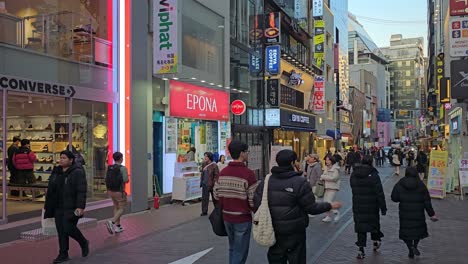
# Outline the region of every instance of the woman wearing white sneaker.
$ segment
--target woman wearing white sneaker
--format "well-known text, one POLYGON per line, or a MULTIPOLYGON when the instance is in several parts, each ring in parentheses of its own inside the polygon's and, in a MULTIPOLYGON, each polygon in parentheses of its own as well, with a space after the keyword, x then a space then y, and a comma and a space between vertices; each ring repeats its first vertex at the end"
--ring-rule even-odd
MULTIPOLYGON (((320 180, 324 181, 325 192, 324 195, 324 202, 330 203, 334 201, 336 194, 340 188, 340 182, 339 167, 332 155, 327 155, 325 158, 325 164, 324 173, 321 175, 320 180)), ((332 211, 326 212, 326 217, 321 221, 325 222, 331 222, 332 220, 330 215, 332 211)), ((332 210, 335 215, 334 221, 339 221, 340 217, 340 214, 338 210, 332 210)))

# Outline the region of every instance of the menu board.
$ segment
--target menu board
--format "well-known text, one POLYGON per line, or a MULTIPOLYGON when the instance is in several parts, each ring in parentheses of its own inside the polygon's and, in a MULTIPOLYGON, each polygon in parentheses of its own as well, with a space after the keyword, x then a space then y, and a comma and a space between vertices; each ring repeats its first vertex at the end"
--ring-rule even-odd
POLYGON ((170 117, 166 117, 166 124, 165 145, 165 152, 168 153, 176 153, 177 151, 177 119, 175 118, 170 117))
POLYGON ((430 160, 428 180, 427 187, 432 198, 445 198, 445 183, 447 168, 448 152, 444 151, 432 150, 430 156, 430 160))

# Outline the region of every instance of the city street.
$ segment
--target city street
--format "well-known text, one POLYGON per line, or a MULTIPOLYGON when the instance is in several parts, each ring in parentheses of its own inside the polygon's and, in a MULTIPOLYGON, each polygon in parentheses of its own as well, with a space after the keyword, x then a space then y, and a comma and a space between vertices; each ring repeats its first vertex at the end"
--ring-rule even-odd
MULTIPOLYGON (((79 256, 77 245, 71 241, 71 263, 162 263, 182 264, 195 263, 227 263, 227 239, 215 236, 206 217, 199 217, 199 203, 183 207, 179 205, 170 205, 153 212, 126 216, 122 224, 128 229, 120 235, 110 236, 101 221, 97 227, 85 229, 84 232, 90 241, 92 251, 89 257, 84 259, 79 256)), ((342 219, 337 223, 321 223, 321 216, 313 217, 307 232, 307 253, 308 263, 411 263, 407 257, 406 247, 398 238, 398 216, 397 205, 389 201, 389 194, 398 177, 392 175, 392 168, 388 167, 379 170, 384 185, 389 210, 387 216, 382 217, 382 225, 385 236, 380 253, 374 254, 369 246, 367 250, 367 258, 363 261, 356 260, 355 236, 351 210, 351 198, 348 175, 342 175, 342 188, 337 198, 343 202, 342 219)), ((458 201, 450 198, 445 200, 433 200, 434 207, 441 220, 436 223, 428 222, 430 237, 420 243, 422 254, 419 263, 459 263, 464 253, 463 248, 454 246, 466 244, 468 239, 460 232, 468 227, 468 212, 462 209, 467 205, 467 201, 458 201)), ((57 246, 56 237, 44 241, 34 242, 18 241, 0 246, 0 254, 11 263, 25 263, 34 259, 38 263, 49 263, 56 255, 57 246), (30 252, 26 256, 23 252, 30 252)), ((266 248, 260 247, 252 239, 248 263, 266 263, 266 248)))

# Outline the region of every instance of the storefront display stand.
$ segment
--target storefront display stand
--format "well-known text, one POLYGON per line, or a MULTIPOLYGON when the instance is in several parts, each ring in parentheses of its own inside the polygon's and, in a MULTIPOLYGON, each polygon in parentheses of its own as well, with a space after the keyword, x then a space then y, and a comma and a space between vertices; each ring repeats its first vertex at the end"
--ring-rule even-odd
POLYGON ((173 179, 173 187, 171 203, 178 201, 182 202, 183 207, 186 202, 201 199, 202 193, 200 186, 200 173, 196 162, 183 162, 181 163, 176 163, 175 168, 175 173, 173 179))

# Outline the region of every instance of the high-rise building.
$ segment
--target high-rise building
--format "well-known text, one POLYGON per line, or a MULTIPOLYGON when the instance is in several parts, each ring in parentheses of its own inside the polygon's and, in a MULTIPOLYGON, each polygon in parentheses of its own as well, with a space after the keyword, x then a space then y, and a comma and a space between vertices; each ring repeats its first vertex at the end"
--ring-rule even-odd
POLYGON ((424 68, 423 38, 403 38, 402 34, 391 35, 390 47, 380 48, 387 58, 390 63, 389 68, 391 78, 390 87, 390 107, 393 111, 393 119, 396 123, 396 133, 395 137, 399 138, 404 137, 409 137, 414 139, 420 134, 417 128, 419 125, 418 121, 423 112, 421 108, 421 97, 423 93, 425 97, 424 68))

